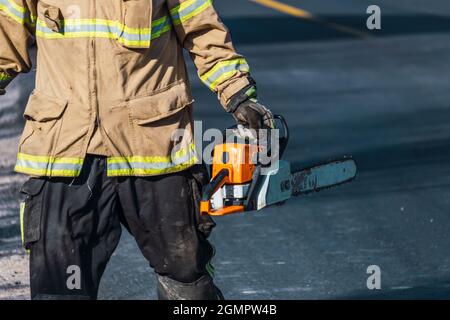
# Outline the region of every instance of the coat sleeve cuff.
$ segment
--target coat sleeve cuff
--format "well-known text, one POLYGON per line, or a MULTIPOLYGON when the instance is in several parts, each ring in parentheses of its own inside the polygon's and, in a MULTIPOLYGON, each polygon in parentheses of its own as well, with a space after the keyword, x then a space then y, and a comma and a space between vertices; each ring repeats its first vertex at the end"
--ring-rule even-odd
POLYGON ((235 80, 230 83, 225 87, 220 89, 219 99, 223 107, 226 109, 232 97, 234 96, 242 90, 247 87, 254 83, 254 82, 250 77, 246 76, 247 77, 242 77, 235 80))

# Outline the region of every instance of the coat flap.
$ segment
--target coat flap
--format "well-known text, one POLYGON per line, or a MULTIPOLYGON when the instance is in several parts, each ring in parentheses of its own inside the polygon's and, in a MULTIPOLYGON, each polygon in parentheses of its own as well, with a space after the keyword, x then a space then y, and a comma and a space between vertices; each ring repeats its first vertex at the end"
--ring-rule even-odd
POLYGON ((167 117, 176 113, 194 102, 188 89, 184 82, 177 82, 176 84, 164 89, 164 90, 157 92, 152 95, 136 99, 129 101, 130 116, 137 124, 142 125, 150 123, 167 117))
POLYGON ((39 11, 45 23, 48 28, 55 32, 62 32, 63 28, 63 21, 64 19, 60 8, 56 6, 42 2, 41 2, 39 7, 39 11))
POLYGON ((33 92, 29 99, 27 106, 24 113, 24 118, 30 118, 36 121, 43 122, 52 120, 57 119, 61 116, 67 106, 68 102, 69 101, 60 99, 54 97, 50 97, 37 92, 33 92))

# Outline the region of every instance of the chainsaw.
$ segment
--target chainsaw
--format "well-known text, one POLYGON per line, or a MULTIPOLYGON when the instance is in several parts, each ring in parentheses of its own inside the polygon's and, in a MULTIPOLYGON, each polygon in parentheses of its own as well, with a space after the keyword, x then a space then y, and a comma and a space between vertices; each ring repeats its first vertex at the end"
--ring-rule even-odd
POLYGON ((346 157, 306 168, 302 168, 297 164, 281 159, 289 140, 289 129, 284 117, 275 114, 276 126, 278 135, 277 154, 275 166, 261 163, 257 156, 263 152, 270 154, 270 137, 266 137, 266 143, 261 144, 248 130, 240 125, 226 130, 226 142, 216 145, 213 149, 211 170, 211 181, 203 188, 200 209, 202 215, 221 216, 242 212, 255 211, 274 205, 280 205, 293 197, 319 191, 351 181, 357 176, 357 168, 354 160, 346 157))

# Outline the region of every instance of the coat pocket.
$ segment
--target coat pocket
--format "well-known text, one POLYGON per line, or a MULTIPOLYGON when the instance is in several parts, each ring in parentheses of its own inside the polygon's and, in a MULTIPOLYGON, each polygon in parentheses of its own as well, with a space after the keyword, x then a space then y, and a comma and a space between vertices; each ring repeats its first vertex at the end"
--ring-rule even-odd
POLYGON ((25 182, 20 191, 20 192, 26 196, 24 201, 20 205, 20 218, 22 241, 25 249, 29 250, 32 244, 40 240, 41 234, 42 207, 43 205, 43 187, 45 183, 45 179, 31 178, 25 182))
POLYGON ((148 96, 129 101, 127 106, 131 123, 133 150, 133 154, 148 156, 160 156, 164 158, 164 163, 171 162, 178 165, 187 163, 195 160, 191 150, 193 144, 191 107, 193 100, 189 90, 184 83, 181 81, 148 96), (167 161, 168 156, 171 160, 167 161))
POLYGON ((185 107, 193 103, 193 100, 189 90, 184 82, 176 82, 176 83, 147 97, 140 98, 129 101, 130 118, 138 125, 145 125, 170 116, 178 112, 185 107))
POLYGON ((26 121, 25 128, 20 141, 19 146, 20 152, 30 154, 44 154, 50 157, 53 153, 53 146, 56 145, 60 132, 62 121, 62 116, 68 104, 68 101, 44 95, 40 93, 33 92, 29 99, 29 100, 23 115, 26 121))
POLYGON ((66 107, 67 107, 68 101, 48 96, 35 92, 33 92, 29 99, 27 106, 24 112, 24 116, 26 120, 33 120, 39 122, 48 122, 60 118, 66 107))
POLYGON ((152 0, 122 0, 121 5, 121 26, 120 24, 121 31, 118 40, 124 47, 133 48, 149 48, 151 41, 152 7, 152 0))

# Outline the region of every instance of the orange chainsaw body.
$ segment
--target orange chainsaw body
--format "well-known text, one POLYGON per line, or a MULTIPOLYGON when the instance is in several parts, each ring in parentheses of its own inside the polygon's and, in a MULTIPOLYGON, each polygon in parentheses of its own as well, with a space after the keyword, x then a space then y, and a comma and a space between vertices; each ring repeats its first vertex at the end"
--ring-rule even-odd
POLYGON ((235 143, 218 144, 214 149, 212 173, 212 179, 223 169, 229 169, 228 184, 240 184, 250 182, 252 177, 255 166, 252 162, 252 159, 258 151, 258 147, 256 145, 235 143))
MULTIPOLYGON (((255 168, 255 165, 252 160, 258 152, 258 145, 239 143, 225 143, 215 146, 213 155, 212 176, 212 180, 216 182, 214 188, 211 192, 214 193, 225 185, 234 185, 243 184, 251 182, 255 168)), ((220 209, 214 210, 211 206, 210 200, 206 201, 201 201, 200 210, 202 214, 208 214, 214 216, 220 216, 244 211, 244 206, 238 205, 231 205, 220 209)))

